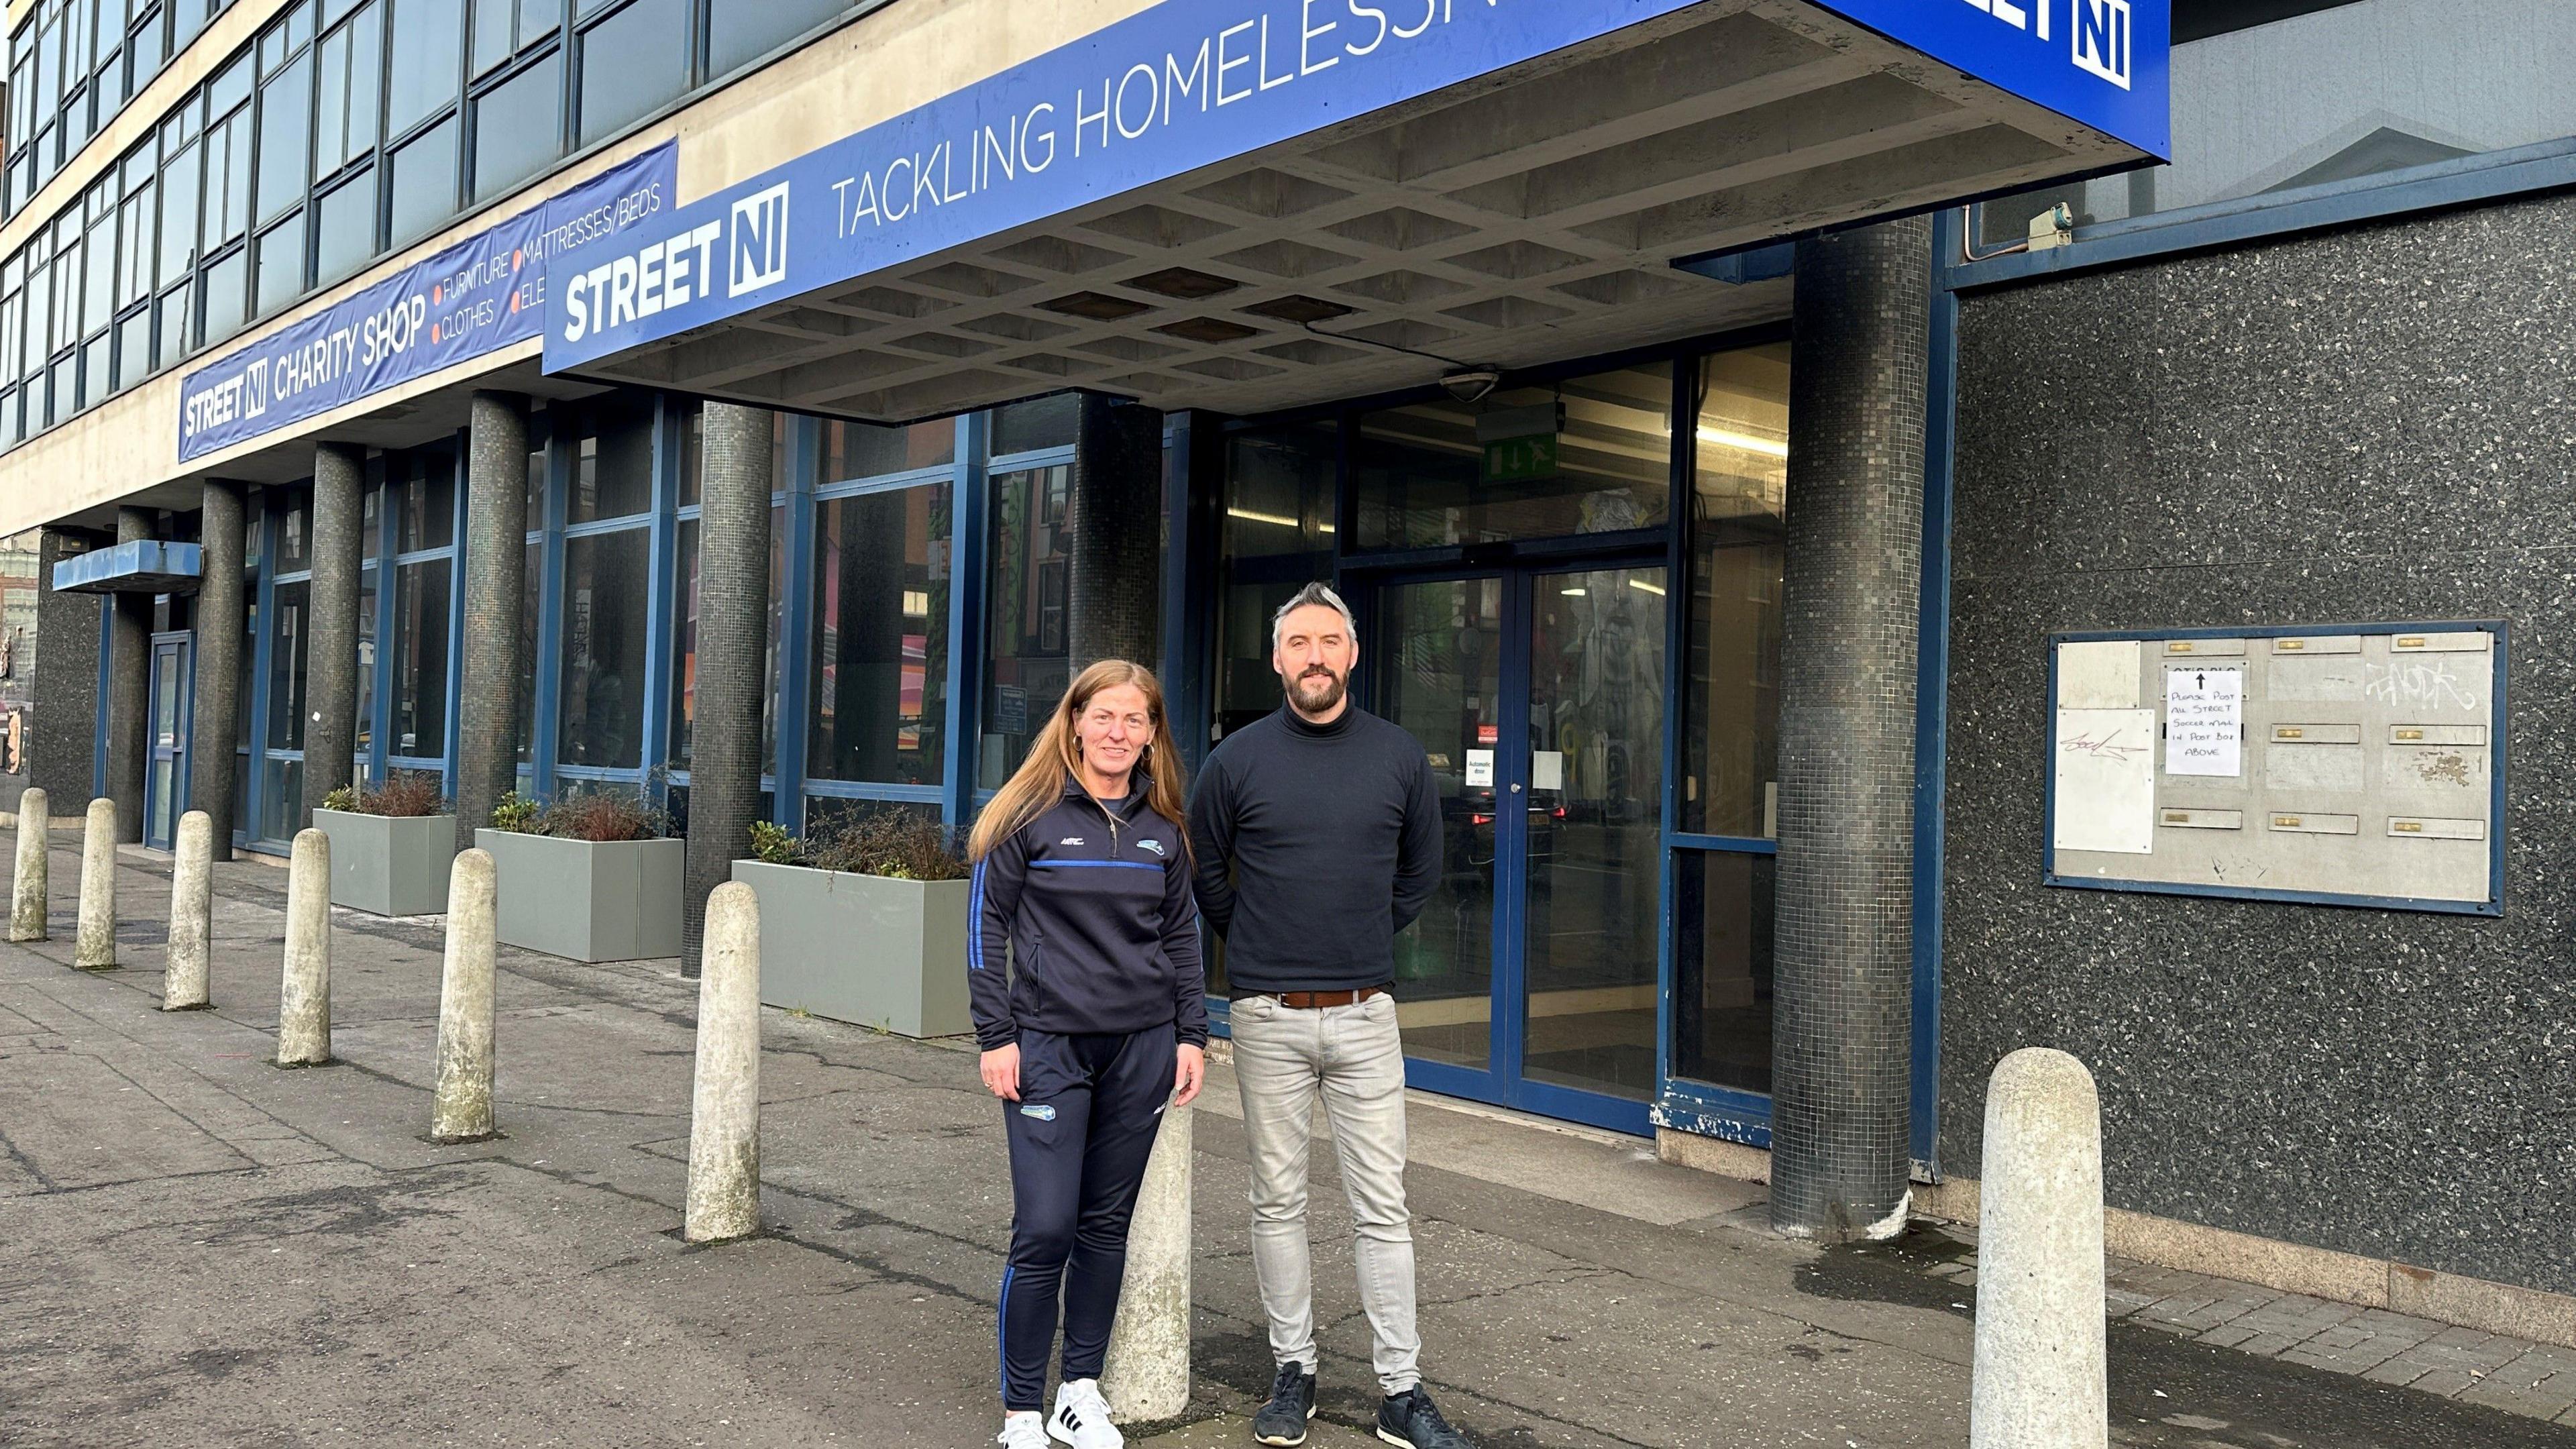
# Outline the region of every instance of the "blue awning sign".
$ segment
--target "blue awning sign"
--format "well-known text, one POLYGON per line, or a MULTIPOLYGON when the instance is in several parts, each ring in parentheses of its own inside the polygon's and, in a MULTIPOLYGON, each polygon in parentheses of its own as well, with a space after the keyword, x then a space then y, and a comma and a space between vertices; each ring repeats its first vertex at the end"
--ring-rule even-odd
POLYGON ((590 249, 605 245, 676 203, 676 145, 665 144, 429 258, 305 320, 250 344, 187 376, 181 387, 179 458, 183 463, 280 429, 542 333, 551 276, 590 249))
MULTIPOLYGON (((1105 29, 701 199, 648 217, 612 252, 597 252, 578 273, 559 268, 543 347, 547 372, 576 370, 605 357, 1173 178, 1692 7, 1700 0, 1245 0, 1231 5, 1165 0, 1105 29)), ((2168 147, 2167 62, 2170 0, 1819 0, 1819 7, 2154 156, 2168 147)))
POLYGON ((121 593, 193 593, 201 585, 202 549, 200 544, 136 539, 58 561, 53 570, 52 587, 58 592, 121 593))

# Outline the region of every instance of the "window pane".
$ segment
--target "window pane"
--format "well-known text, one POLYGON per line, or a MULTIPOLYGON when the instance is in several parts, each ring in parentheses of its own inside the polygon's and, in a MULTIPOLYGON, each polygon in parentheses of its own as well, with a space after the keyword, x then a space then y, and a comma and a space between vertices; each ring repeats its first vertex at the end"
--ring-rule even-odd
POLYGON ((375 684, 382 569, 370 564, 362 568, 359 594, 358 627, 359 647, 356 674, 356 754, 360 757, 359 772, 364 773, 375 746, 376 700, 375 684))
POLYGON ((654 111, 686 89, 688 46, 674 41, 687 33, 688 0, 638 0, 581 35, 581 93, 579 139, 584 145, 654 111))
POLYGON ((882 783, 937 784, 943 780, 945 691, 948 651, 950 486, 937 484, 820 503, 817 508, 814 585, 816 606, 808 771, 816 778, 882 783))
POLYGON ((258 280, 256 315, 265 315, 280 308, 303 291, 305 238, 303 217, 299 211, 258 239, 258 280))
POLYGON ((1079 405, 1077 394, 1063 393, 1005 406, 993 410, 988 453, 996 457, 1055 447, 1070 446, 1075 442, 1079 405))
POLYGON ((382 76, 381 57, 383 18, 380 9, 371 3, 360 15, 325 39, 321 52, 321 97, 318 110, 321 141, 316 172, 327 172, 367 154, 375 146, 382 76))
POLYGON ((755 4, 717 3, 710 7, 710 73, 719 76, 773 49, 848 8, 849 0, 761 0, 755 4))
POLYGON ((387 123, 391 134, 398 135, 455 100, 459 89, 462 36, 460 0, 393 0, 391 52, 398 62, 391 67, 387 99, 387 123))
MULTIPOLYGON (((670 726, 670 763, 676 768, 687 769, 693 757, 701 573, 700 523, 693 519, 680 521, 678 537, 678 587, 673 632, 675 647, 670 726)), ((775 724, 785 592, 785 509, 772 507, 770 543, 770 606, 766 625, 765 670, 766 683, 763 708, 763 771, 775 769, 775 724)))
MULTIPOLYGON (((559 0, 519 0, 519 11, 516 32, 516 47, 523 50, 536 41, 560 29, 562 7, 559 0)), ((727 5, 735 0, 720 0, 727 5)))
POLYGON ((178 279, 193 257, 198 234, 197 210, 202 166, 199 148, 192 142, 165 166, 162 185, 163 195, 157 279, 165 285, 178 279))
POLYGON ((266 735, 268 749, 301 749, 304 741, 307 627, 309 618, 309 582, 300 581, 276 585, 266 735))
POLYGON ((1658 363, 1537 387, 1508 389, 1473 407, 1442 398, 1365 415, 1354 443, 1358 548, 1403 548, 1595 533, 1657 526, 1667 518, 1672 443, 1670 366, 1658 363))
POLYGON ((242 323, 247 302, 248 252, 237 249, 233 254, 208 268, 204 275, 205 302, 202 339, 209 342, 230 336, 242 323))
POLYGON ((2066 183, 1987 203, 1979 230, 1988 245, 2022 241, 2031 220, 2063 201, 2081 225, 2394 173, 2477 154, 2562 139, 2576 132, 2576 92, 2564 80, 2576 47, 2576 6, 2542 0, 2478 7, 2486 25, 2460 25, 2461 10, 2436 0, 2369 0, 2324 8, 2263 24, 2245 24, 2283 7, 2202 4, 2190 21, 2245 26, 2176 44, 2172 52, 2172 164, 2084 182, 2066 183))
POLYGON ((158 324, 155 342, 155 368, 163 366, 185 354, 189 349, 188 334, 191 288, 184 284, 165 293, 155 304, 158 324))
POLYGON ((453 457, 445 452, 431 451, 415 455, 410 481, 403 489, 402 513, 398 527, 398 551, 407 552, 444 547, 453 542, 456 495, 456 471, 453 457))
POLYGON ((387 749, 392 755, 443 756, 449 651, 452 562, 446 558, 399 566, 396 571, 395 636, 392 643, 393 675, 392 727, 387 749))
POLYGON ((565 576, 559 598, 563 609, 558 763, 571 766, 634 768, 640 765, 648 590, 648 533, 639 528, 569 539, 564 544, 565 576))
POLYGON ((561 69, 559 56, 550 56, 476 102, 474 189, 476 201, 489 199, 539 172, 560 153, 561 69))
POLYGON ((340 184, 317 203, 317 271, 319 282, 326 284, 351 274, 374 255, 377 207, 377 171, 373 167, 340 184))
POLYGON ((952 420, 943 420, 901 428, 881 427, 858 423, 830 422, 822 425, 821 483, 888 475, 915 469, 948 465, 954 459, 956 427, 952 420))
POLYGON ((543 549, 540 543, 525 544, 522 604, 518 619, 520 665, 514 700, 518 760, 525 764, 532 761, 534 732, 534 686, 544 584, 543 549))
POLYGON ((472 73, 479 76, 514 53, 513 16, 516 0, 473 0, 471 63, 472 73))
POLYGON ((651 505, 652 431, 655 408, 651 401, 621 401, 596 407, 591 414, 589 430, 578 440, 568 522, 578 523, 645 512, 651 505))
POLYGON ((1283 690, 1271 662, 1271 618, 1280 605, 1306 584, 1334 575, 1334 523, 1337 431, 1331 422, 1236 434, 1228 443, 1225 510, 1221 525, 1218 571, 1220 593, 1214 706, 1216 725, 1225 736, 1280 709, 1283 690))
POLYGON ((1674 918, 1673 1075, 1767 1096, 1772 1087, 1773 933, 1775 858, 1767 855, 1676 851, 1674 918))
POLYGON ((1677 819, 1683 831, 1750 837, 1776 837, 1778 734, 1790 349, 1779 344, 1712 356, 1699 365, 1702 393, 1692 471, 1687 669, 1683 692, 1683 775, 1677 819))
POLYGON ((996 474, 990 481, 990 559, 984 732, 978 776, 982 788, 999 789, 1023 758, 1031 738, 1070 682, 1066 621, 1068 557, 1066 519, 1068 465, 996 474))
POLYGON ((151 368, 151 311, 147 308, 139 310, 119 324, 117 348, 115 388, 120 391, 141 380, 151 368))
POLYGON ((262 82, 259 99, 260 147, 256 195, 256 214, 264 218, 301 199, 309 178, 312 66, 309 54, 262 82))
POLYGON ((455 212, 457 123, 451 118, 408 144, 393 156, 391 244, 399 246, 434 230, 455 212))

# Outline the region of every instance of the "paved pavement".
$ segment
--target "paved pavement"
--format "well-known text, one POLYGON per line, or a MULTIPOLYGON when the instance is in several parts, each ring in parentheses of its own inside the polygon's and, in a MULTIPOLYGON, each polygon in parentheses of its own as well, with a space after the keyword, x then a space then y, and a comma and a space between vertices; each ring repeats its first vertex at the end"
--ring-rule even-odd
MULTIPOLYGON (((695 989, 666 962, 596 968, 505 950, 499 989, 500 1141, 445 1149, 426 1142, 439 923, 335 916, 335 1066, 292 1073, 271 1068, 285 876, 264 864, 219 867, 213 1012, 157 1012, 166 870, 135 855, 121 869, 123 970, 98 976, 69 970, 77 842, 55 835, 55 941, 0 951, 0 1443, 15 1445, 976 1445, 993 1433, 993 1295, 1009 1217, 999 1118, 964 1052, 776 1012, 764 1014, 764 1237, 704 1251, 679 1243, 695 989)), ((1824 1254, 1762 1233, 1760 1189, 1659 1164, 1642 1145, 1423 1101, 1413 1115, 1422 1312, 1432 1390, 1480 1444, 1506 1449, 1737 1446, 1963 1446, 1974 1294, 1966 1245, 1928 1232, 1884 1248, 1824 1254)), ((2411 1334, 2374 1316, 2304 1316, 2273 1294, 2195 1318, 2176 1290, 2114 1305, 2114 1443, 2192 1449, 2498 1449, 2576 1444, 2538 1414, 2561 1351, 2467 1341, 2429 1331, 2363 1367, 2356 1344, 2411 1334)), ((1244 1141, 1220 1070, 1197 1129, 1196 1399, 1185 1423, 1137 1429, 1136 1441, 1186 1449, 1248 1443, 1239 1424, 1270 1376, 1244 1237, 1244 1141)), ((1326 1449, 1365 1444, 1374 1401, 1342 1207, 1325 1154, 1315 1204, 1326 1449)))

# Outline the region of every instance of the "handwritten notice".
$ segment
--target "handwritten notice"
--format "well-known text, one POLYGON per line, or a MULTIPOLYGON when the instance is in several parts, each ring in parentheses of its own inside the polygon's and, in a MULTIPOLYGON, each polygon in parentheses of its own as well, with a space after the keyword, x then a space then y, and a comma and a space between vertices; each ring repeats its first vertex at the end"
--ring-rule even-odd
POLYGON ((2052 840, 2055 850, 2151 855, 2154 843, 2154 712, 2149 710, 2087 710, 2058 710, 2053 752, 2054 786, 2052 840))
POLYGON ((2239 778, 2242 774, 2245 673, 2241 668, 2168 668, 2166 675, 2166 774, 2239 778))

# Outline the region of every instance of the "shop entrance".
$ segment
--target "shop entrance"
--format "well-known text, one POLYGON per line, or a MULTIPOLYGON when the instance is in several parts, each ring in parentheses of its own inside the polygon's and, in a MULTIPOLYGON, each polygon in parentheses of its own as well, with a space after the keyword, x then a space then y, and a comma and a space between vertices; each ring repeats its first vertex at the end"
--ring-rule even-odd
POLYGON ((1360 677, 1371 710, 1413 732, 1428 754, 1442 803, 1443 865, 1440 884, 1417 924, 1396 938, 1397 991, 1414 1082, 1430 1089, 1643 1134, 1657 1087, 1658 982, 1666 680, 1666 567, 1660 554, 1565 564, 1386 578, 1359 592, 1366 651, 1360 677))
POLYGON ((152 643, 148 712, 151 734, 146 784, 144 844, 164 851, 174 848, 176 823, 186 808, 194 636, 185 632, 154 635, 152 643))

